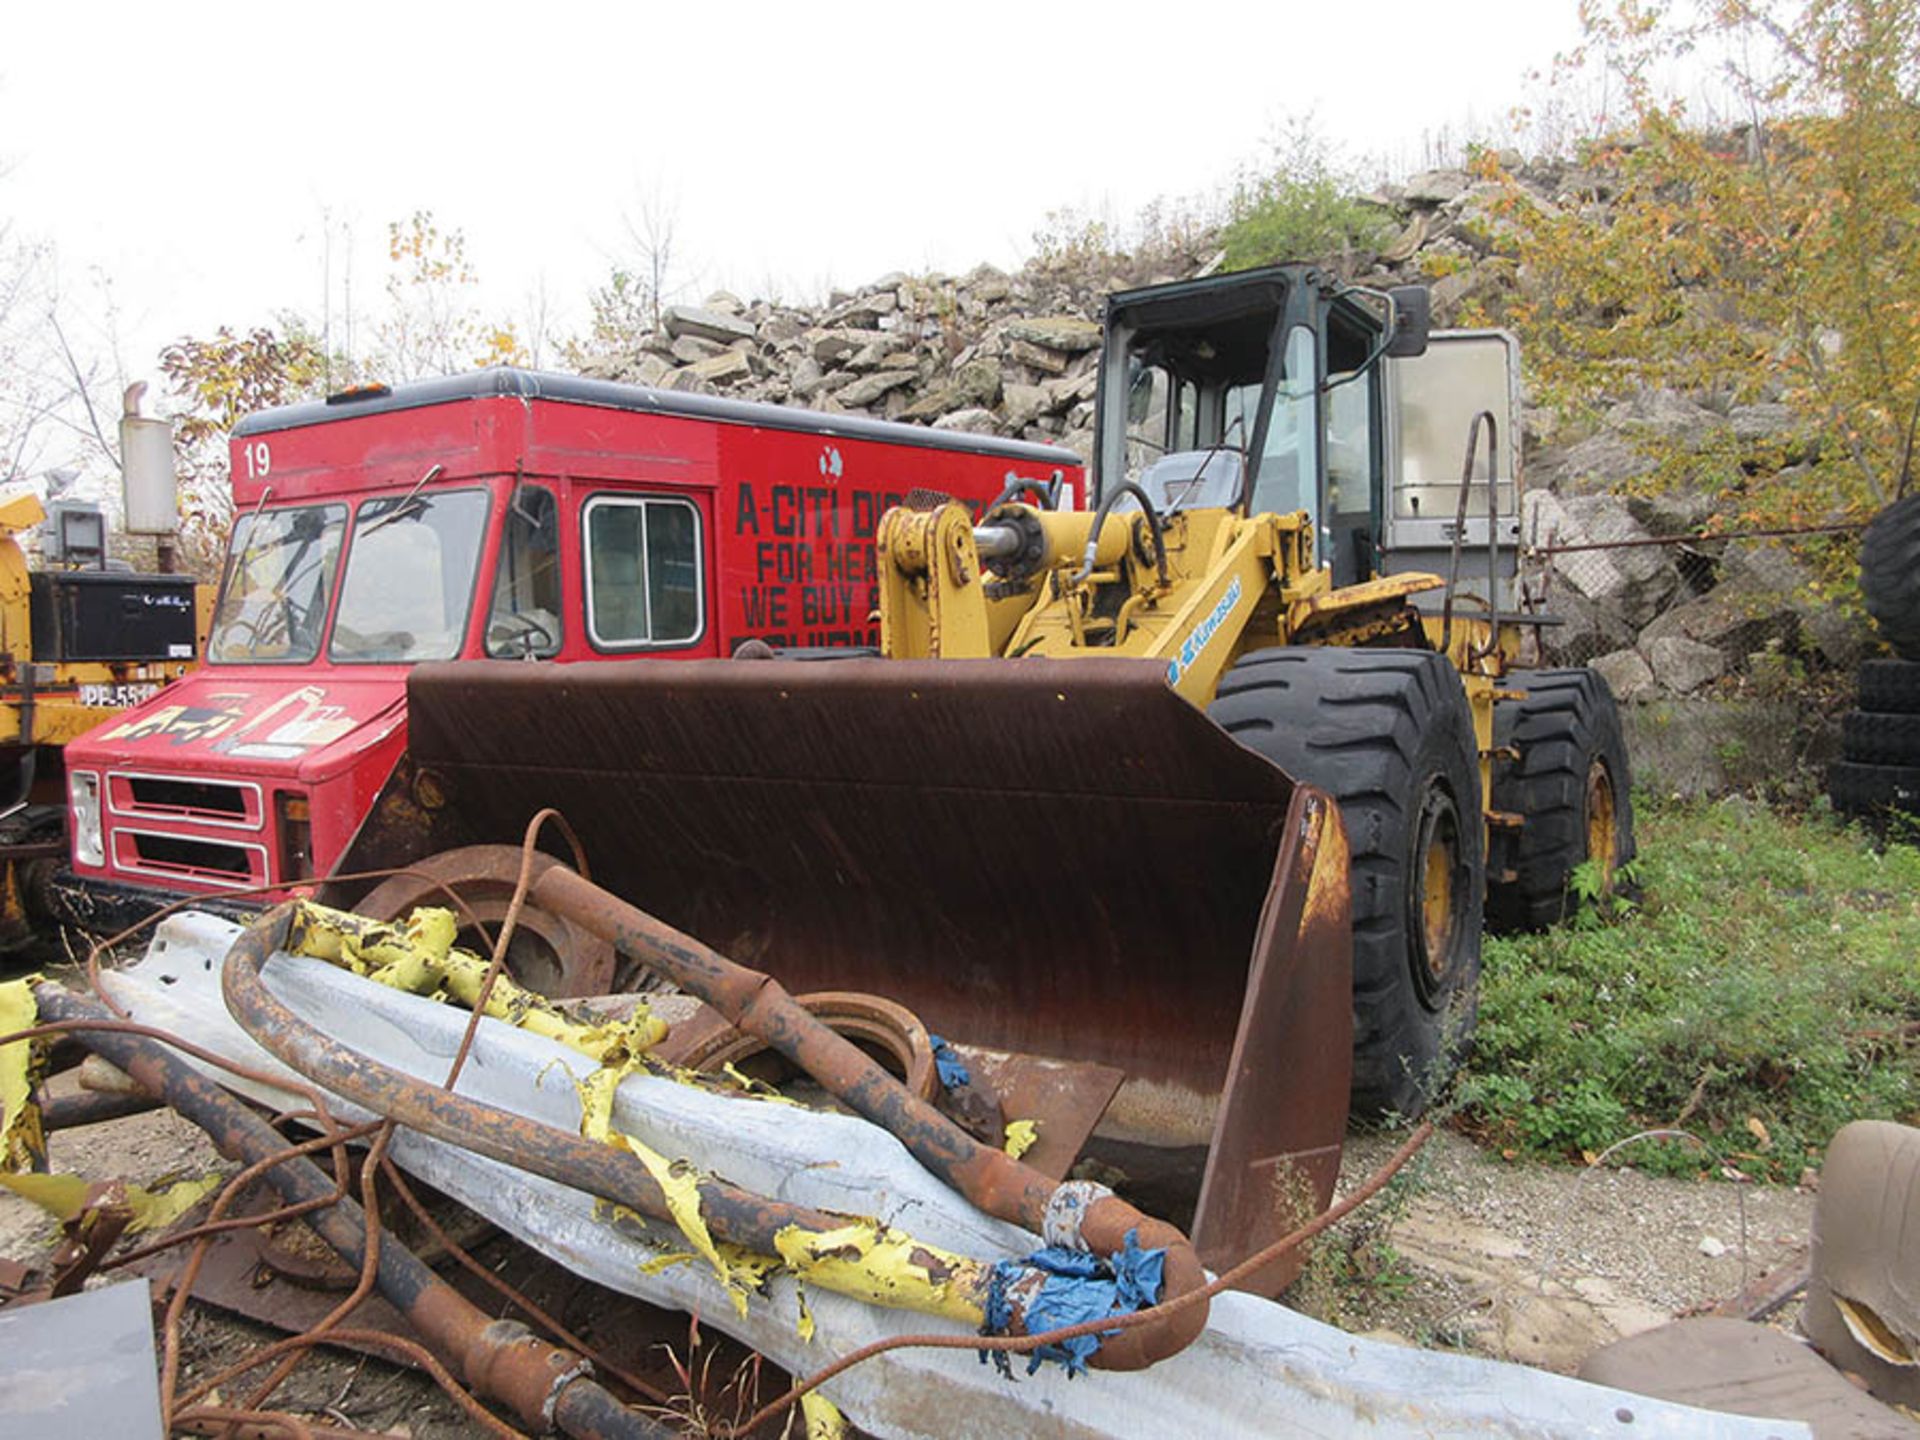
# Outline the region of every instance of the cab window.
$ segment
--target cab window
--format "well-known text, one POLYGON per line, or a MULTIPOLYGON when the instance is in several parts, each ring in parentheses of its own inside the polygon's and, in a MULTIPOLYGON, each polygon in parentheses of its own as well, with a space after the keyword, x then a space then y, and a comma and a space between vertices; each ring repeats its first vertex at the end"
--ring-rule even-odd
POLYGON ((562 638, 558 508, 552 490, 524 483, 516 487, 507 514, 485 634, 486 654, 501 658, 550 658, 560 651, 562 638))
POLYGON ((452 658, 460 652, 473 603, 479 560, 487 526, 488 496, 483 490, 463 490, 367 500, 357 510, 329 652, 334 661, 404 663, 452 658))
POLYGON ((699 513, 689 501, 667 498, 598 496, 588 501, 584 515, 588 633, 594 644, 603 650, 683 645, 699 637, 703 622, 699 513))

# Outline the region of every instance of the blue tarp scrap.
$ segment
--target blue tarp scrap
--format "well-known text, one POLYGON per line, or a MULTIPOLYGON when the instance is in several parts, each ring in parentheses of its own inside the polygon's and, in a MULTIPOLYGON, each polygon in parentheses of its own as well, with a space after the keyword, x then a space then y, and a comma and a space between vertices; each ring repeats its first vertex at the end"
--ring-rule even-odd
POLYGON ((939 1081, 944 1088, 951 1090, 971 1084, 970 1071, 955 1049, 939 1035, 930 1035, 929 1039, 932 1048, 939 1081))
MULTIPOLYGON (((1035 1334, 1109 1316, 1129 1314, 1157 1303, 1162 1287, 1165 1249, 1141 1249, 1135 1229, 1126 1233, 1124 1249, 1109 1262, 1091 1254, 1053 1245, 1019 1260, 998 1261, 990 1281, 982 1334, 1003 1335, 1011 1322, 1008 1288, 1029 1269, 1043 1270, 1047 1277, 1028 1300, 1025 1313, 1025 1333, 1035 1334)), ((1027 1374, 1034 1374, 1045 1360, 1063 1364, 1070 1376, 1081 1373, 1101 1342, 1102 1335, 1088 1334, 1061 1343, 1042 1346, 1030 1355, 1027 1374)), ((1006 1352, 993 1352, 991 1358, 1004 1376, 1013 1375, 1006 1352)), ((979 1355, 984 1364, 989 1352, 979 1355)))

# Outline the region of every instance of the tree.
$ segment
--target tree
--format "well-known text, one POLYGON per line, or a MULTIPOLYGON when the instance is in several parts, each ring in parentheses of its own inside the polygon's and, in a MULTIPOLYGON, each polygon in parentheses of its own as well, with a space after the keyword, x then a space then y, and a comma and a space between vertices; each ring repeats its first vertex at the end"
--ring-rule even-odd
POLYGON ((562 349, 567 362, 578 369, 590 369, 606 362, 623 362, 635 355, 644 336, 660 327, 663 306, 680 286, 675 270, 677 213, 673 204, 657 188, 647 192, 639 202, 638 214, 625 215, 626 251, 611 267, 607 281, 589 294, 590 318, 587 333, 569 340, 562 349))
POLYGON ((174 437, 182 500, 181 545, 192 569, 211 575, 232 516, 227 437, 241 417, 258 410, 323 397, 331 371, 326 353, 297 316, 283 315, 271 326, 259 326, 241 335, 223 326, 207 339, 184 337, 163 349, 158 362, 177 404, 174 437))
POLYGON ((1726 403, 1784 399, 1805 424, 1801 451, 1812 459, 1782 482, 1762 473, 1732 476, 1729 496, 1743 519, 1794 523, 1873 511, 1912 483, 1916 428, 1920 423, 1920 13, 1910 0, 1605 0, 1584 0, 1585 45, 1561 63, 1562 82, 1604 76, 1608 104, 1582 157, 1591 191, 1575 203, 1544 207, 1511 187, 1508 211, 1519 231, 1522 284, 1506 316, 1528 340, 1537 394, 1567 410, 1591 409, 1647 385, 1713 392, 1726 403), (1725 101, 1721 113, 1698 113, 1662 85, 1677 65, 1716 61, 1725 101))
POLYGON ((376 327, 377 349, 370 368, 383 379, 400 382, 487 365, 523 363, 525 352, 512 323, 482 320, 469 297, 479 280, 468 258, 464 233, 458 229, 442 229, 429 210, 417 210, 406 220, 388 224, 391 269, 386 284, 389 309, 376 327))
POLYGON ((120 464, 116 426, 126 379, 120 360, 111 290, 103 278, 94 276, 93 293, 78 304, 62 287, 57 259, 50 245, 18 237, 9 225, 0 224, 0 483, 34 478, 57 469, 83 473, 117 472, 120 464))

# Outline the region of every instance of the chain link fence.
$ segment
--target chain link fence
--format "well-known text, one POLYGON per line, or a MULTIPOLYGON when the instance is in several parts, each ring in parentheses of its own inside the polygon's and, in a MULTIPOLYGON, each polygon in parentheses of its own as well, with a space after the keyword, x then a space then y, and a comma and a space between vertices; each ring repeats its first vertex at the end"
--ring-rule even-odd
POLYGON ((1692 796, 1748 791, 1807 801, 1824 792, 1824 766, 1837 755, 1841 714, 1850 706, 1856 667, 1877 648, 1869 622, 1822 592, 1819 549, 1846 541, 1860 526, 1838 525, 1648 536, 1613 497, 1597 497, 1584 516, 1549 496, 1522 519, 1519 588, 1521 611, 1544 617, 1538 631, 1539 659, 1549 666, 1592 666, 1604 676, 1620 704, 1637 784, 1659 793, 1692 796))

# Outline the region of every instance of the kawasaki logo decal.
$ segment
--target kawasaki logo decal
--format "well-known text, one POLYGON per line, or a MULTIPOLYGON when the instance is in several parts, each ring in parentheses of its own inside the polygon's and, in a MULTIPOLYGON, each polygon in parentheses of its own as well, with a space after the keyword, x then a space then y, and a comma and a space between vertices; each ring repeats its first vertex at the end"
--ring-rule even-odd
POLYGON ((1182 645, 1176 657, 1169 663, 1168 684, 1176 687, 1184 673, 1188 671, 1229 616, 1241 598, 1242 592, 1241 579, 1235 576, 1214 609, 1206 616, 1182 645))

